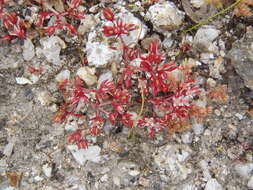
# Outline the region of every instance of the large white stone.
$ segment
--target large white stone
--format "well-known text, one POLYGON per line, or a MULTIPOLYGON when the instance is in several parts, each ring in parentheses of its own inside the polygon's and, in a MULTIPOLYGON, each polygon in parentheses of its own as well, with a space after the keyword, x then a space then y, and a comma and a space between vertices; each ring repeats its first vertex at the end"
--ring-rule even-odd
POLYGON ((22 77, 16 77, 16 80, 17 84, 23 85, 28 84, 32 84, 32 83, 29 79, 22 77))
POLYGON ((70 145, 66 147, 70 150, 70 151, 75 159, 80 165, 84 165, 86 162, 87 161, 91 161, 97 163, 99 162, 101 158, 100 155, 101 148, 98 146, 90 146, 86 149, 77 149, 79 148, 75 145, 70 145))
POLYGON ((107 66, 107 64, 111 63, 119 58, 120 52, 116 50, 111 49, 109 46, 98 42, 87 42, 86 47, 87 53, 87 57, 88 63, 90 66, 94 66, 98 68, 103 68, 107 66))
POLYGON ((240 163, 236 165, 235 164, 235 169, 236 173, 240 175, 240 176, 244 178, 248 178, 249 177, 251 172, 253 169, 253 163, 248 163, 242 164, 244 163, 240 163))
POLYGON ((220 32, 220 31, 215 28, 215 27, 207 25, 205 25, 198 29, 198 30, 194 38, 194 45, 199 51, 204 52, 218 53, 218 47, 212 42, 219 36, 220 32))
POLYGON ((150 7, 146 15, 147 18, 153 23, 154 27, 154 29, 158 31, 159 32, 164 32, 173 30, 178 28, 183 22, 184 17, 184 13, 177 8, 174 3, 165 1, 167 2, 159 3, 157 3, 150 7))
POLYGON ((52 36, 49 38, 45 38, 40 40, 40 42, 42 46, 42 48, 37 48, 36 52, 37 54, 38 55, 43 54, 46 58, 48 62, 50 62, 54 64, 60 64, 60 57, 59 57, 62 46, 64 49, 65 45, 64 41, 57 36, 52 36))

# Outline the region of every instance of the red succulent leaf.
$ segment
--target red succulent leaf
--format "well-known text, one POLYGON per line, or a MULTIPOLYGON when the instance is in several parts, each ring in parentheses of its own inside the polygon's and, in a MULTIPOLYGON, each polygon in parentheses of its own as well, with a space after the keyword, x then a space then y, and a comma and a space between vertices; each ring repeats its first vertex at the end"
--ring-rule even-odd
POLYGON ((68 16, 75 19, 84 19, 85 18, 84 14, 85 12, 84 11, 80 11, 73 9, 68 11, 68 16))
POLYGON ((87 149, 88 147, 88 142, 84 139, 82 138, 81 129, 77 129, 76 131, 69 136, 68 135, 67 141, 70 143, 75 143, 78 147, 80 149, 87 149))
POLYGON ((142 60, 150 62, 150 64, 154 64, 156 65, 160 64, 164 57, 165 56, 161 53, 159 53, 158 48, 158 42, 156 41, 152 41, 149 46, 149 52, 147 56, 145 57, 141 57, 142 60))
POLYGON ((99 90, 105 93, 107 93, 113 91, 115 89, 115 85, 114 82, 106 80, 105 80, 100 84, 99 89, 99 90))
POLYGON ((69 136, 68 135, 67 141, 70 143, 75 143, 80 141, 82 136, 81 134, 81 130, 79 129, 76 130, 76 131, 69 136))
POLYGON ((130 31, 137 29, 136 25, 132 24, 124 24, 120 18, 116 23, 114 21, 113 26, 106 26, 108 25, 103 26, 103 31, 101 32, 103 32, 105 36, 109 37, 110 36, 119 36, 123 34, 129 34, 130 31))
POLYGON ((30 65, 28 65, 27 70, 31 73, 37 74, 41 74, 42 73, 42 69, 40 68, 41 69, 36 69, 36 68, 30 65))
POLYGON ((138 27, 134 24, 125 24, 124 27, 125 30, 129 32, 137 29, 138 27))
POLYGON ((76 88, 80 88, 83 87, 83 82, 79 76, 78 75, 75 79, 75 84, 74 84, 76 88))
POLYGON ((157 69, 160 71, 165 71, 170 72, 178 68, 176 62, 172 61, 166 64, 163 64, 162 66, 157 69))
POLYGON ((15 38, 14 37, 14 36, 8 34, 3 36, 0 38, 0 40, 6 41, 10 41, 15 38))
POLYGON ((104 124, 105 120, 104 118, 97 114, 96 116, 90 119, 92 121, 93 125, 103 126, 102 125, 104 124))
POLYGON ((94 125, 96 126, 92 126, 90 129, 90 133, 95 136, 101 133, 101 130, 97 127, 99 126, 94 125))
POLYGON ((49 35, 53 35, 54 34, 56 30, 56 26, 54 24, 53 26, 49 26, 44 28, 44 32, 48 34, 49 35))
POLYGON ((104 8, 103 11, 103 16, 104 16, 106 20, 113 22, 114 20, 114 14, 111 10, 110 8, 104 8))
POLYGON ((115 33, 115 28, 112 26, 103 26, 103 31, 102 31, 105 36, 108 37, 115 35, 117 35, 116 31, 115 33))
POLYGON ((141 61, 140 65, 140 69, 143 71, 149 72, 153 72, 151 71, 153 70, 151 65, 146 61, 141 61))
POLYGON ((152 41, 149 45, 149 53, 154 54, 158 54, 158 51, 159 47, 158 49, 159 45, 158 42, 156 40, 152 41))
POLYGON ((122 117, 121 120, 122 124, 126 126, 127 127, 132 128, 133 127, 133 123, 134 121, 132 119, 132 114, 126 112, 120 116, 122 117))
POLYGON ((15 25, 17 24, 18 18, 16 14, 16 13, 13 12, 5 15, 4 14, 3 23, 6 29, 10 29, 11 28, 15 25))
POLYGON ((76 143, 79 149, 87 149, 88 148, 88 144, 87 140, 83 139, 80 140, 76 143))
POLYGON ((146 122, 145 118, 142 118, 138 120, 138 127, 143 128, 146 126, 146 122))
POLYGON ((39 27, 43 25, 45 20, 46 19, 53 15, 51 12, 47 11, 40 11, 38 14, 38 19, 36 23, 36 26, 39 27))
POLYGON ((137 27, 133 24, 124 24, 120 18, 116 23, 115 30, 116 35, 118 35, 118 36, 122 34, 127 34, 131 31, 137 29, 137 27))
POLYGON ((96 92, 96 99, 100 102, 109 98, 109 94, 113 94, 111 93, 113 92, 115 88, 115 84, 111 81, 106 80, 104 81, 100 84, 98 91, 97 89, 96 92))
POLYGON ((132 76, 134 72, 134 70, 130 67, 132 66, 126 65, 123 72, 123 78, 125 82, 125 85, 127 89, 131 87, 131 82, 132 76))
POLYGON ((121 114, 124 113, 124 109, 123 106, 113 101, 111 105, 112 105, 112 106, 117 112, 121 114))
POLYGON ((15 25, 12 31, 9 31, 9 34, 13 36, 15 36, 22 40, 24 40, 26 38, 26 34, 24 29, 19 25, 16 26, 15 25))
POLYGON ((19 39, 23 39, 22 40, 26 38, 25 30, 24 25, 24 23, 20 20, 19 16, 18 18, 15 12, 3 15, 3 23, 4 27, 8 30, 9 36, 4 36, 6 37, 1 39, 10 40, 10 35, 11 36, 21 38, 19 39))
POLYGON ((65 25, 70 33, 70 34, 74 35, 77 35, 77 31, 75 27, 71 24, 67 24, 65 25))
POLYGON ((117 112, 113 112, 109 114, 109 120, 113 126, 114 125, 116 124, 116 121, 119 115, 117 112))
POLYGON ((73 104, 78 104, 80 100, 81 101, 87 102, 88 100, 88 98, 85 93, 85 89, 83 87, 83 83, 81 79, 79 78, 81 77, 76 77, 74 87, 72 93, 72 97, 70 103, 70 104, 75 105, 73 104))
POLYGON ((128 46, 124 45, 123 48, 123 54, 122 56, 124 61, 127 62, 131 61, 135 59, 139 56, 139 51, 137 49, 133 48, 129 48, 128 46))
POLYGON ((83 0, 70 0, 69 2, 68 0, 68 5, 70 9, 73 9, 78 7, 82 1, 83 0))
POLYGON ((154 127, 150 127, 152 128, 149 128, 149 136, 150 138, 154 138, 155 137, 155 133, 156 131, 154 127))
POLYGON ((122 89, 116 89, 113 95, 114 100, 112 101, 116 101, 121 104, 128 104, 130 101, 130 96, 131 98, 129 91, 126 89, 120 90, 122 89))
POLYGON ((154 78, 151 78, 151 88, 153 92, 153 95, 156 96, 157 96, 158 92, 158 86, 156 78, 152 77, 154 78))

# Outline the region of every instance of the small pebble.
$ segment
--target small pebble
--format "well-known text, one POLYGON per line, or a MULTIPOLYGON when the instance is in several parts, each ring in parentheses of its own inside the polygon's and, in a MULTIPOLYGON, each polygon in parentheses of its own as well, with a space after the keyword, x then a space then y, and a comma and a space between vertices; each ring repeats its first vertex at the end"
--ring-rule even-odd
POLYGON ((239 114, 241 113, 236 113, 235 116, 240 120, 244 119, 243 118, 243 115, 239 114))
POLYGON ((216 116, 220 116, 221 114, 220 110, 216 109, 215 108, 214 112, 216 116))

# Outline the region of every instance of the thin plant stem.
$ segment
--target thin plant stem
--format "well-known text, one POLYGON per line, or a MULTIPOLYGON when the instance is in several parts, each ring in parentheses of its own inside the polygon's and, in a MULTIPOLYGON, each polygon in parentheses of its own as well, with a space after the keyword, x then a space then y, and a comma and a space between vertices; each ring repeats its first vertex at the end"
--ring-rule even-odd
POLYGON ((201 20, 200 22, 193 26, 187 29, 182 31, 184 33, 186 33, 198 28, 199 27, 207 23, 211 20, 220 15, 223 14, 233 8, 238 4, 239 4, 241 0, 238 0, 226 8, 223 9, 217 13, 208 17, 208 18, 201 20))
POLYGON ((139 112, 136 118, 133 123, 133 125, 130 131, 129 130, 128 138, 132 138, 131 137, 133 134, 133 130, 136 126, 139 119, 140 119, 144 109, 145 100, 144 93, 143 85, 141 83, 141 107, 139 112))

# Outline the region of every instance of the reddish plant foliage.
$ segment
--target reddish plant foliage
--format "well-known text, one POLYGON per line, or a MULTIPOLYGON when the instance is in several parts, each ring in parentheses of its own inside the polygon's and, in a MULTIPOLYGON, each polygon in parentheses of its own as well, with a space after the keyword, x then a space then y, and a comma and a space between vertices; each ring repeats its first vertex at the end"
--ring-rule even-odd
MULTIPOLYGON (((65 99, 66 103, 60 108, 55 118, 55 122, 61 122, 70 115, 75 116, 83 115, 76 109, 80 103, 84 104, 95 111, 95 116, 89 118, 89 131, 84 135, 98 135, 102 133, 104 125, 107 119, 113 126, 121 124, 133 131, 136 126, 147 131, 149 137, 154 138, 157 132, 166 130, 170 133, 188 128, 191 113, 198 117, 198 114, 205 113, 206 110, 197 109, 192 103, 194 97, 200 94, 201 90, 195 83, 194 77, 191 74, 191 69, 184 66, 178 67, 177 62, 165 62, 165 57, 163 52, 159 49, 159 45, 157 41, 151 42, 149 46, 148 51, 145 55, 141 56, 138 49, 127 46, 121 35, 130 34, 128 33, 137 28, 135 25, 123 23, 121 19, 115 20, 115 15, 109 8, 105 8, 102 13, 105 19, 113 24, 110 26, 103 26, 103 32, 105 36, 115 36, 122 44, 122 57, 123 69, 119 72, 116 81, 103 81, 98 88, 86 88, 79 76, 75 79, 74 86, 69 93, 69 97, 65 99), (170 74, 176 70, 184 75, 183 79, 177 80, 170 74), (130 111, 136 105, 141 107, 138 115, 130 111), (145 102, 151 106, 146 110, 144 106, 145 102), (132 65, 132 61, 138 60, 139 64, 132 65), (142 99, 136 98, 136 95, 142 99)), ((81 131, 86 129, 79 129, 69 137, 69 142, 77 144, 79 148, 87 148, 88 144, 85 140, 80 146, 80 141, 86 138, 81 136, 81 131)), ((60 91, 64 92, 68 91, 64 82, 60 87, 60 91)))
POLYGON ((26 32, 25 25, 24 21, 17 16, 16 13, 12 12, 13 13, 2 13, 1 17, 4 26, 8 33, 8 34, 2 37, 1 39, 4 40, 9 41, 16 37, 22 40, 24 40, 26 37, 26 32))
POLYGON ((103 31, 104 35, 108 37, 113 36, 117 36, 117 37, 124 34, 129 34, 129 32, 134 30, 137 29, 137 26, 133 24, 131 24, 123 23, 122 19, 115 20, 115 17, 113 12, 108 8, 104 8, 103 11, 103 15, 106 20, 110 21, 112 25, 107 25, 103 26, 103 31))
POLYGON ((83 19, 84 17, 84 12, 82 11, 78 11, 77 8, 82 2, 81 0, 69 0, 66 5, 67 7, 65 11, 60 13, 59 13, 55 11, 40 11, 38 15, 38 20, 36 24, 37 27, 43 27, 46 34, 50 35, 54 34, 57 30, 60 30, 66 28, 69 33, 73 35, 77 35, 77 31, 75 27, 72 24, 66 23, 67 18, 72 19, 83 19), (49 26, 44 26, 45 21, 51 19, 53 16, 55 20, 53 24, 49 26))
POLYGON ((68 140, 69 143, 73 143, 77 144, 78 148, 80 149, 84 149, 88 148, 88 143, 86 139, 84 139, 81 133, 82 131, 79 129, 77 130, 69 136, 67 140, 68 140))
MULTIPOLYGON (((33 23, 39 28, 43 28, 45 34, 49 35, 53 35, 56 31, 60 30, 65 29, 72 35, 77 35, 77 31, 73 24, 67 22, 74 19, 79 20, 84 18, 84 12, 77 9, 82 2, 82 0, 70 0, 64 1, 64 5, 65 9, 63 12, 58 12, 51 7, 44 10, 48 2, 43 0, 36 0, 41 6, 41 10, 38 14, 36 23, 33 23), (44 21, 49 21, 49 20, 53 21, 53 24, 49 25, 44 21)), ((8 0, 0 0, 0 20, 2 21, 3 25, 6 30, 8 34, 1 37, 1 40, 9 41, 15 38, 18 38, 22 40, 26 39, 27 35, 27 27, 29 28, 32 23, 28 23, 28 21, 23 19, 18 16, 13 12, 5 12, 3 7, 7 4, 8 0)))

